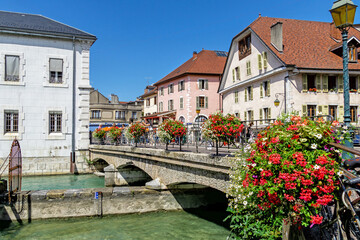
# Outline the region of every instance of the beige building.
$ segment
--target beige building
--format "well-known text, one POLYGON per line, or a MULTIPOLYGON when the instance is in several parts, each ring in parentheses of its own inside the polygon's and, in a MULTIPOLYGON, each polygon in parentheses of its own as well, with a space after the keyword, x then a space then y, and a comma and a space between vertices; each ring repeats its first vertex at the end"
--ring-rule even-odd
MULTIPOLYGON (((343 122, 344 108, 343 100, 342 57, 342 45, 340 31, 331 23, 264 17, 260 17, 233 38, 224 72, 219 89, 223 102, 222 106, 224 113, 232 113, 244 120, 263 120, 278 117, 281 112, 299 111, 303 115, 312 116, 322 114, 331 115, 336 119, 343 122), (275 107, 274 102, 277 98, 280 102, 280 106, 275 107)), ((360 101, 360 65, 358 61, 358 48, 360 44, 360 32, 354 28, 350 28, 348 44, 349 49, 350 105, 351 121, 357 124, 360 101)))
POLYGON ((157 113, 158 112, 157 109, 157 87, 150 85, 146 87, 144 91, 144 94, 139 97, 143 102, 144 116, 146 116, 157 113))
POLYGON ((90 93, 90 130, 94 130, 96 128, 100 125, 105 126, 110 126, 114 124, 114 123, 118 126, 127 125, 132 122, 140 120, 142 115, 143 108, 142 101, 138 100, 129 102, 120 102, 117 95, 112 94, 110 100, 104 96, 97 90, 92 90, 90 93))

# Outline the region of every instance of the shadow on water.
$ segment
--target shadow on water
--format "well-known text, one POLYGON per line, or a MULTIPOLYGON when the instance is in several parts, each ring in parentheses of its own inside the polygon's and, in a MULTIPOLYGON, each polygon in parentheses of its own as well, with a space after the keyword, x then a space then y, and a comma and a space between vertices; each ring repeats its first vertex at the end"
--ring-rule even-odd
POLYGON ((230 225, 229 221, 223 221, 228 216, 228 212, 226 211, 228 204, 228 200, 225 193, 209 187, 210 188, 192 189, 183 190, 175 189, 170 190, 176 200, 182 207, 185 211, 200 218, 204 219, 210 222, 212 222, 229 230, 230 229, 230 225))

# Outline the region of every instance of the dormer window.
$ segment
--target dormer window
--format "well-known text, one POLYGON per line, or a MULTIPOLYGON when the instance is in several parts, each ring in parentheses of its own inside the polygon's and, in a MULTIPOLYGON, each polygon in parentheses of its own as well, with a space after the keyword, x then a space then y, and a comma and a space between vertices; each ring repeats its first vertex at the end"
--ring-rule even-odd
POLYGON ((251 54, 251 35, 248 35, 248 36, 239 41, 238 45, 239 55, 239 60, 240 60, 245 57, 251 54))
POLYGON ((348 47, 349 53, 349 61, 352 62, 356 62, 357 60, 357 50, 355 46, 353 45, 348 47))

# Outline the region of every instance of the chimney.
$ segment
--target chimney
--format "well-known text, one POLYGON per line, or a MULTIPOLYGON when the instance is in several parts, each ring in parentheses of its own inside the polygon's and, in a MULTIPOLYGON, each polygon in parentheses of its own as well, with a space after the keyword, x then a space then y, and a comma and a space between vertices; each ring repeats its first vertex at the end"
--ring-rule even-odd
POLYGON ((330 36, 334 39, 338 41, 341 41, 342 37, 341 35, 341 31, 338 30, 340 29, 337 29, 333 21, 330 25, 330 36))
POLYGON ((280 52, 284 51, 283 50, 283 23, 281 22, 277 22, 271 26, 271 44, 280 52))
POLYGON ((195 51, 193 51, 193 58, 197 57, 197 52, 195 51))
POLYGON ((118 96, 114 94, 111 94, 111 104, 118 104, 119 103, 118 96))

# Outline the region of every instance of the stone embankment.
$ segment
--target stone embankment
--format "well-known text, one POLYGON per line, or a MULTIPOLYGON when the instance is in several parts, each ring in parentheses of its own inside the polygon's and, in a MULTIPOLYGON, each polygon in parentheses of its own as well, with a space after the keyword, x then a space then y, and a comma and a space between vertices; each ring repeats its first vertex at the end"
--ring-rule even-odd
POLYGON ((139 213, 163 210, 178 210, 199 207, 218 203, 223 200, 224 194, 212 189, 201 187, 190 183, 187 188, 159 191, 148 189, 144 187, 115 187, 84 189, 56 190, 47 190, 24 192, 18 195, 18 199, 11 205, 0 205, 0 220, 23 221, 30 221, 34 219, 60 218, 93 216, 98 216, 114 214, 120 214, 139 213))

